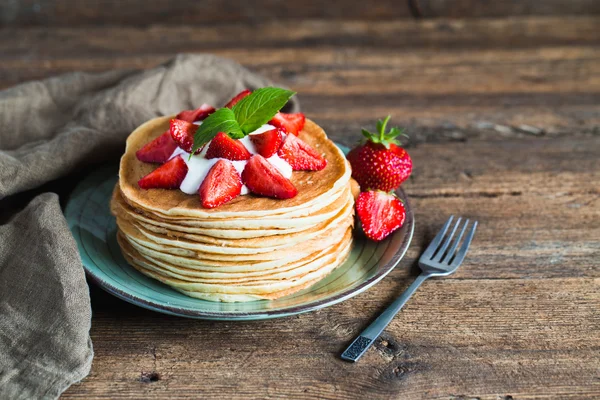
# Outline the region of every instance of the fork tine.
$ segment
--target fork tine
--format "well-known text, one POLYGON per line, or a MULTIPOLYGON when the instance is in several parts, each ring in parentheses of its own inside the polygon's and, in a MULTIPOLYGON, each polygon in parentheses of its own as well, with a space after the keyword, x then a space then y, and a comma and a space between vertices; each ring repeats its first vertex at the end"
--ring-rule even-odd
POLYGON ((458 251, 451 265, 454 267, 458 267, 464 259, 469 247, 474 235, 478 223, 475 221, 465 240, 458 251))
POLYGON ((436 249, 437 249, 454 217, 455 216, 450 216, 442 228, 431 242, 423 254, 422 253, 421 259, 431 259, 436 249))
POLYGON ((465 231, 469 224, 470 220, 468 218, 463 226, 461 231, 458 236, 454 241, 451 248, 448 251, 444 257, 440 262, 441 263, 445 261, 450 261, 456 250, 463 236, 465 231))
POLYGON ((462 218, 463 217, 459 217, 454 225, 453 229, 450 233, 446 238, 440 249, 438 250, 433 259, 433 261, 438 262, 440 261, 452 239, 457 229, 460 225, 462 218))

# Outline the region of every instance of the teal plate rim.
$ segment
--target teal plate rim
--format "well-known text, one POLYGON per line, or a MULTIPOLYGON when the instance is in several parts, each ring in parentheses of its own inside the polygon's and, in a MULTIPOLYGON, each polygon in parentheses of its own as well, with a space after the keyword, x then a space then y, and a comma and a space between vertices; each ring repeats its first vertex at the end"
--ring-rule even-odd
MULTIPOLYGON (((375 285, 397 266, 406 253, 412 239, 414 231, 414 218, 411 207, 406 194, 401 188, 395 192, 404 203, 407 213, 406 220, 403 227, 393 235, 402 234, 401 240, 394 249, 394 253, 383 266, 379 266, 374 274, 358 284, 332 295, 327 295, 301 304, 271 309, 260 309, 253 311, 220 311, 201 310, 142 298, 131 291, 123 290, 110 282, 111 278, 103 271, 95 272, 99 268, 90 255, 82 250, 85 246, 82 242, 80 221, 69 215, 75 212, 80 216, 82 212, 72 200, 85 191, 90 189, 90 183, 102 179, 113 179, 113 186, 116 181, 116 165, 100 167, 83 179, 77 186, 69 199, 65 208, 65 215, 80 250, 84 269, 89 279, 107 292, 123 300, 144 308, 163 313, 182 317, 211 320, 258 320, 290 316, 319 309, 337 304, 361 293, 375 285)), ((114 257, 115 245, 107 242, 111 239, 107 238, 106 244, 110 253, 114 257)), ((209 301, 204 300, 188 298, 200 303, 209 301)), ((138 273, 133 267, 127 265, 133 272, 138 273)), ((118 262, 114 260, 115 265, 121 267, 118 262)))

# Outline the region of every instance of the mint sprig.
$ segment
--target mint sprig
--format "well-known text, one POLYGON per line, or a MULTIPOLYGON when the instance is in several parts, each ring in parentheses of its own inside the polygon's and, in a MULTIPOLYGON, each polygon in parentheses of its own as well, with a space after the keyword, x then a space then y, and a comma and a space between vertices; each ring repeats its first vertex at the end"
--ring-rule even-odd
POLYGON ((259 128, 273 118, 273 117, 287 102, 295 93, 295 92, 273 87, 264 87, 256 90, 249 95, 241 100, 233 107, 233 111, 242 131, 247 134, 259 128))
POLYGON ((206 118, 195 133, 192 154, 197 150, 209 142, 220 132, 224 132, 234 139, 240 139, 259 128, 273 118, 273 117, 287 102, 296 92, 279 88, 269 87, 258 89, 238 102, 232 109, 226 108, 221 108, 206 118))
POLYGON ((191 154, 194 154, 196 150, 214 138, 218 132, 226 132, 232 136, 242 137, 244 136, 235 118, 235 116, 232 110, 228 108, 221 108, 205 119, 196 132, 194 136, 194 145, 191 154))

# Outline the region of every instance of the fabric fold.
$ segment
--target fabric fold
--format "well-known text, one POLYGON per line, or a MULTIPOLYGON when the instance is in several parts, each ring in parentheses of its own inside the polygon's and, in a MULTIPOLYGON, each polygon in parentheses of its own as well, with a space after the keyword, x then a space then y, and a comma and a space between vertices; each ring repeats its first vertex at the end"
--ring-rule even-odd
MULTIPOLYGON (((81 169, 114 159, 122 153, 126 137, 139 125, 153 117, 173 114, 185 109, 193 109, 206 102, 219 107, 241 90, 273 85, 271 81, 252 72, 233 61, 208 54, 184 54, 152 69, 140 71, 122 70, 96 74, 76 72, 39 81, 25 83, 0 92, 0 347, 0 399, 56 398, 73 383, 84 378, 89 373, 93 352, 89 335, 91 316, 89 293, 77 248, 59 205, 59 196, 53 193, 41 193, 31 199, 41 185, 79 173, 81 169)), ((293 98, 285 109, 295 113, 300 108, 293 98)))

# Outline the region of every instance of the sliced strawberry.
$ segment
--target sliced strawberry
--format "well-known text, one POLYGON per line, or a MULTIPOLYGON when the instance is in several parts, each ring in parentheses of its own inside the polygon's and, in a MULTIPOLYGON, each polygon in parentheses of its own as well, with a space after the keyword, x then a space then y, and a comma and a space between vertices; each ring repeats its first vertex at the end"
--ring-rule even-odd
POLYGON ((139 180, 138 183, 139 187, 143 189, 157 188, 170 189, 174 189, 179 188, 188 171, 188 167, 181 156, 177 156, 170 160, 139 180))
POLYGON ((312 147, 294 135, 288 134, 278 152, 279 156, 290 164, 293 170, 305 170, 316 171, 324 169, 328 162, 312 147))
MULTIPOLYGON (((199 126, 189 122, 182 120, 176 119, 172 119, 170 123, 170 129, 169 131, 173 139, 177 144, 181 148, 186 152, 191 153, 193 147, 194 139, 194 135, 199 126)), ((198 149, 194 154, 198 154, 202 149, 198 149)))
POLYGON ((278 151, 282 144, 283 140, 283 135, 281 129, 271 129, 273 130, 266 131, 262 133, 249 136, 256 148, 256 151, 261 155, 266 158, 270 157, 278 151))
POLYGON ((227 108, 231 108, 236 104, 242 99, 246 97, 252 93, 249 89, 245 89, 230 100, 224 107, 227 108))
POLYGON ((269 123, 274 126, 283 129, 286 133, 291 133, 297 136, 303 128, 305 124, 305 117, 303 113, 290 113, 292 114, 278 112, 272 119, 269 123))
POLYGON ((241 175, 243 182, 251 192, 260 195, 281 199, 287 199, 296 196, 297 190, 290 180, 286 178, 280 173, 278 169, 268 162, 265 158, 260 155, 254 155, 247 163, 241 175))
POLYGON ((224 158, 235 161, 251 159, 251 154, 239 140, 233 139, 223 132, 219 132, 210 143, 206 156, 207 159, 218 158, 224 158))
POLYGON ((136 156, 141 162, 156 163, 165 163, 177 147, 177 143, 172 138, 169 131, 168 131, 147 144, 136 152, 136 156))
POLYGON ((220 159, 209 171, 199 189, 199 193, 202 206, 206 208, 214 208, 228 202, 236 197, 241 193, 242 185, 241 179, 239 174, 231 161, 220 159))
POLYGON ((203 104, 195 110, 187 110, 181 111, 178 115, 177 113, 176 119, 183 120, 192 123, 198 121, 202 121, 215 111, 215 108, 207 104, 203 104))
POLYGON ((356 202, 356 210, 364 231, 367 237, 375 241, 380 241, 402 226, 405 220, 406 213, 403 203, 393 195, 382 191, 368 191, 360 193, 356 202))

